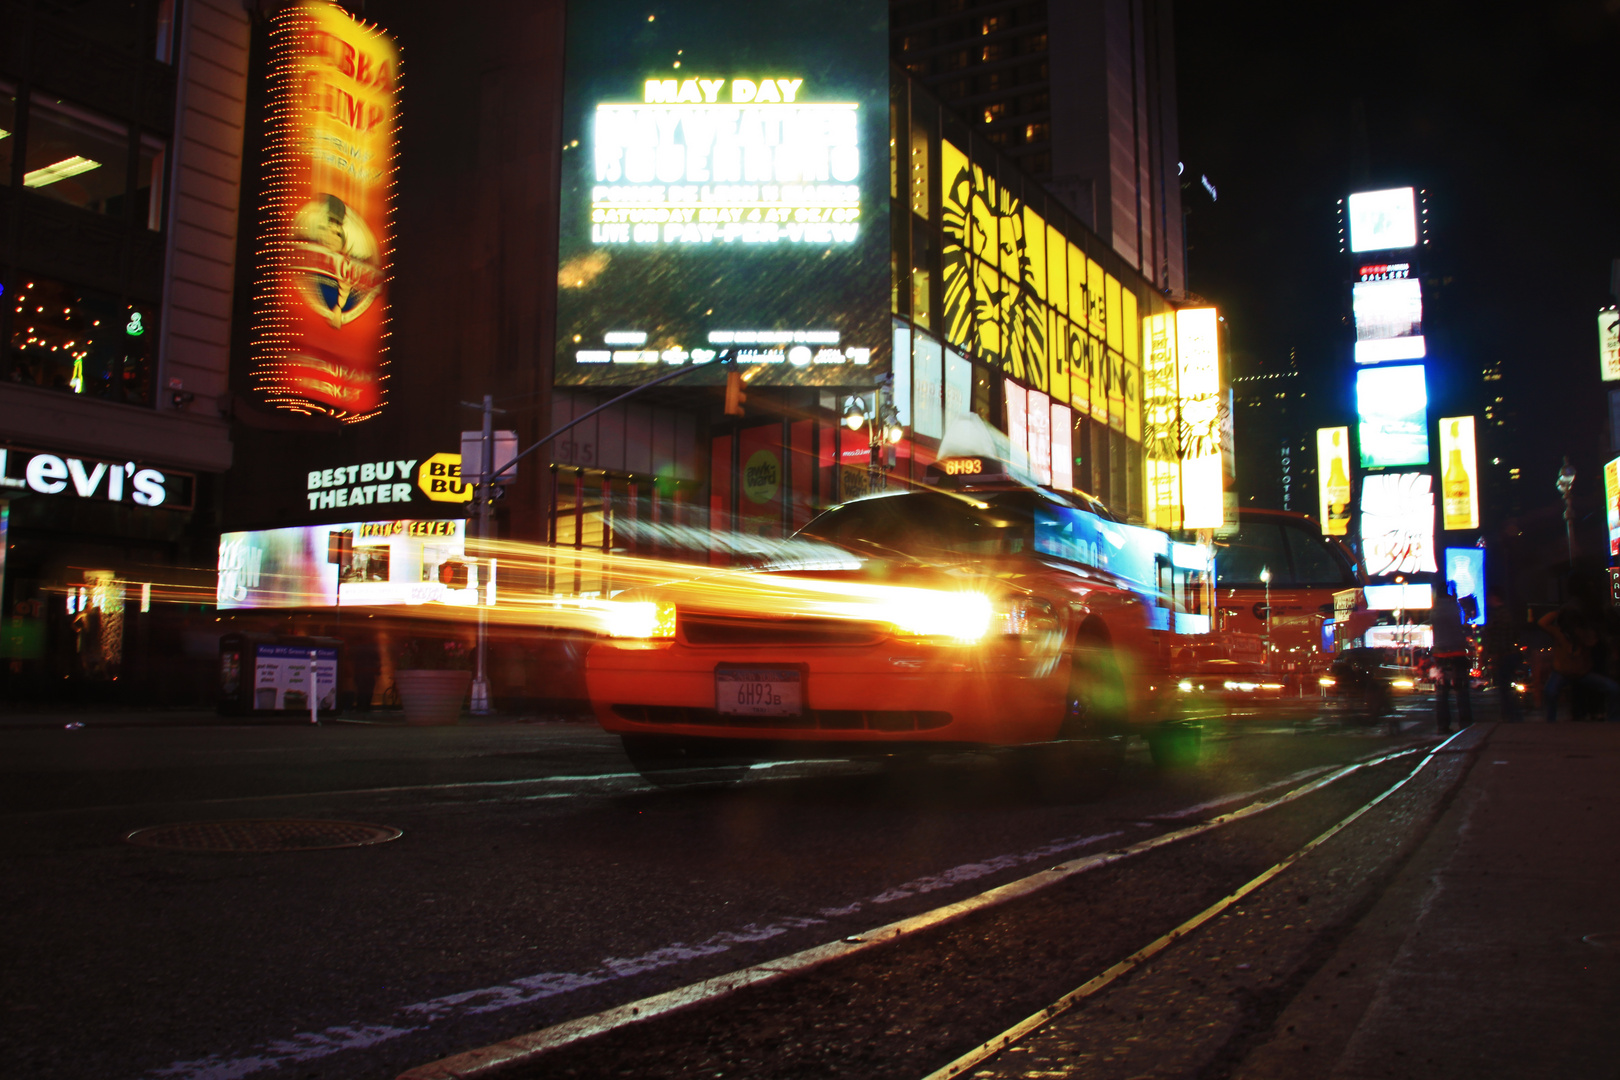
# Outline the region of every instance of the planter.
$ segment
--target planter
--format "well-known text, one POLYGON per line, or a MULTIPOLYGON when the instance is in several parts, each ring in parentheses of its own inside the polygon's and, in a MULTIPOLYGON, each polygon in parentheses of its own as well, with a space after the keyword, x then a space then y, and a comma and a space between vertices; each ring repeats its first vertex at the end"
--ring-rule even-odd
POLYGON ((453 725, 459 722, 463 706, 468 697, 472 676, 469 670, 395 670, 396 684, 407 724, 415 725, 453 725))

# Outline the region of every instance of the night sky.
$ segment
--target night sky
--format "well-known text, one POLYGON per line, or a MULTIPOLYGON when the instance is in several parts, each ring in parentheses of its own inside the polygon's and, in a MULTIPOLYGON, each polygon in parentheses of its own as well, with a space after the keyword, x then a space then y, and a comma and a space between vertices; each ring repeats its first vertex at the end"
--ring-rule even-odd
MULTIPOLYGON (((1493 455, 1521 468, 1522 526, 1563 537, 1554 477, 1565 452, 1576 466, 1581 535, 1602 544, 1601 466, 1606 450, 1606 393, 1598 375, 1596 311, 1610 302, 1610 263, 1620 252, 1620 4, 1612 0, 1496 5, 1421 0, 1406 3, 1307 5, 1176 3, 1181 155, 1192 183, 1207 174, 1219 198, 1187 190, 1190 288, 1221 306, 1231 322, 1235 374, 1285 369, 1291 347, 1322 411, 1318 422, 1352 423, 1349 291, 1355 264, 1338 251, 1336 201, 1352 190, 1409 185, 1428 190, 1430 245, 1422 257, 1433 410, 1477 411, 1486 386, 1506 398, 1510 422, 1481 447, 1482 468, 1493 455), (1504 381, 1484 385, 1478 373, 1499 360, 1504 381)), ((1500 528, 1508 506, 1485 506, 1487 525, 1500 528)))

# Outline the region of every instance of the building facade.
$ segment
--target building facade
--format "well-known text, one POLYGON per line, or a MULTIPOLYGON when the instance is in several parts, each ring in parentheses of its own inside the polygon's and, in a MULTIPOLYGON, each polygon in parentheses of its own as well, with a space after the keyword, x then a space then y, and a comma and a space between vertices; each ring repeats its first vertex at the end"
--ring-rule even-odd
POLYGON ((77 14, 45 1, 13 0, 0 8, 0 334, 6 348, 0 366, 0 522, 5 526, 3 593, 5 697, 130 696, 159 701, 195 698, 198 671, 213 662, 206 629, 221 476, 233 462, 229 428, 219 406, 226 391, 247 65, 248 17, 241 5, 214 0, 142 0, 77 14))

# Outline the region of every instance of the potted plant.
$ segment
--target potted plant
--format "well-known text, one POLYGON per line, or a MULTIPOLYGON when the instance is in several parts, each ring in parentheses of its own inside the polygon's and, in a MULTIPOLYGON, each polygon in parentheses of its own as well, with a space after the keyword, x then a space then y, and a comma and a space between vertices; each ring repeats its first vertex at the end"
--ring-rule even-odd
POLYGON ((464 642, 452 639, 413 639, 406 644, 396 668, 396 685, 407 723, 414 725, 452 725, 458 722, 469 692, 472 676, 472 652, 464 642))

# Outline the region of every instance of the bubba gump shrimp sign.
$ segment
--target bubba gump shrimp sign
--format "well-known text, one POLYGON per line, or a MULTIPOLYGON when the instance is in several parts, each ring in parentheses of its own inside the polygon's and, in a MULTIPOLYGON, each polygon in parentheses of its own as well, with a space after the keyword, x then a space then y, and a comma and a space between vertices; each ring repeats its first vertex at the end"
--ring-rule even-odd
POLYGON ((391 37, 333 4, 310 0, 284 8, 272 21, 270 51, 270 149, 254 310, 253 367, 257 388, 270 404, 298 412, 323 413, 351 423, 377 414, 386 400, 386 357, 389 317, 387 291, 392 243, 391 215, 398 130, 399 56, 391 37))

